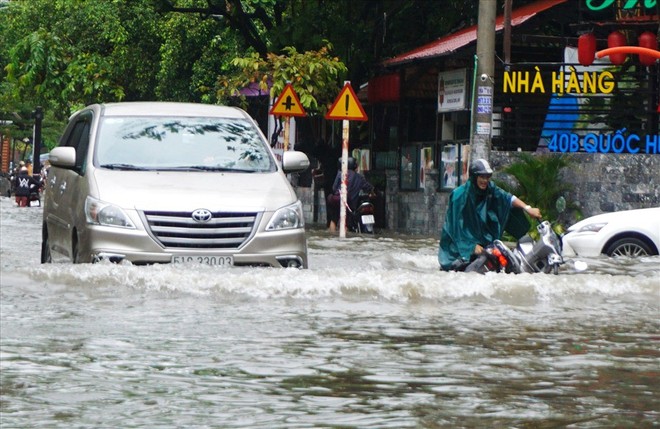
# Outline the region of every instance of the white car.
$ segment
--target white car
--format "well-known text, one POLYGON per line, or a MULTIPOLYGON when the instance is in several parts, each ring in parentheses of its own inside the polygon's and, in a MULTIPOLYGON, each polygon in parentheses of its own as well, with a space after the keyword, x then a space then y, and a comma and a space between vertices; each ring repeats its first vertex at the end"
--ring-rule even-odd
POLYGON ((571 226, 563 239, 563 250, 564 256, 574 256, 595 257, 601 255, 635 257, 650 255, 658 255, 660 247, 660 207, 605 213, 587 218, 571 226))

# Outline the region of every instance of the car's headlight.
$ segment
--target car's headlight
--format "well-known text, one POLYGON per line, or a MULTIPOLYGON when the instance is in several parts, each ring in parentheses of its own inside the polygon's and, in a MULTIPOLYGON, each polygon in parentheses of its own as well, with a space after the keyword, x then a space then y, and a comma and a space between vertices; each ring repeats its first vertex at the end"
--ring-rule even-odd
POLYGON ((582 227, 577 231, 578 233, 591 232, 595 233, 598 232, 607 225, 607 222, 602 222, 600 223, 594 223, 588 224, 582 227))
POLYGON ((88 196, 85 202, 85 214, 87 222, 91 224, 129 228, 134 229, 135 226, 123 210, 119 207, 96 199, 88 196))
POLYGON ((304 219, 302 207, 302 203, 299 201, 291 205, 278 209, 274 214, 267 226, 265 230, 269 231, 300 228, 304 228, 304 219))

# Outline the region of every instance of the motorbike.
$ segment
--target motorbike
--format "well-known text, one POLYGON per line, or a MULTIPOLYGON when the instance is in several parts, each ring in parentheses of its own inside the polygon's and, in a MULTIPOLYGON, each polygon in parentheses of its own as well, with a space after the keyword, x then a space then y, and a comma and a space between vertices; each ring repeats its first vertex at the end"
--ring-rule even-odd
POLYGON ((31 207, 33 202, 37 202, 37 205, 41 206, 41 196, 42 186, 41 184, 39 185, 32 185, 30 188, 30 193, 28 201, 28 203, 31 207))
POLYGON ((563 264, 561 237, 555 232, 549 221, 543 221, 538 224, 537 229, 540 238, 534 241, 528 234, 521 238, 513 249, 509 249, 502 241, 496 240, 490 245, 484 248, 483 252, 479 255, 465 268, 465 272, 476 272, 485 274, 490 271, 512 273, 549 273, 558 274, 559 266, 563 264))
POLYGON ((363 233, 374 234, 375 218, 375 208, 374 201, 376 197, 376 193, 367 194, 361 192, 356 209, 349 213, 350 220, 349 223, 349 229, 354 232, 359 233, 363 233))
POLYGON ((33 175, 33 178, 39 183, 35 184, 30 184, 29 194, 28 199, 28 206, 36 205, 41 206, 41 198, 43 190, 44 182, 40 175, 33 175))

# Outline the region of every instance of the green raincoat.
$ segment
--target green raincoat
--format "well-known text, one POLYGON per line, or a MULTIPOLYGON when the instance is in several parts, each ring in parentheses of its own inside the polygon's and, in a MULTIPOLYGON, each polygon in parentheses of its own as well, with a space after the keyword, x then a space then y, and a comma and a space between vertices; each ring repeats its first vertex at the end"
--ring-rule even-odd
POLYGON ((444 224, 442 230, 438 256, 439 263, 443 270, 450 270, 455 261, 461 259, 466 262, 470 260, 476 244, 487 246, 495 240, 500 238, 505 230, 518 239, 524 235, 529 229, 529 222, 521 209, 512 209, 512 195, 490 182, 487 189, 483 191, 476 186, 476 177, 471 177, 465 184, 453 190, 450 196, 444 224))

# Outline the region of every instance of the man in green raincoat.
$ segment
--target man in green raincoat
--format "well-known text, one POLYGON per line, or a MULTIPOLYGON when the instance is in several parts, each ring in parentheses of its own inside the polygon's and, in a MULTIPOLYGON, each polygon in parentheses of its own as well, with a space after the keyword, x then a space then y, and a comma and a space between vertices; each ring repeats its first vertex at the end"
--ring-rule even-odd
POLYGON ((524 235, 529 228, 529 223, 524 215, 523 210, 532 217, 541 219, 541 211, 528 205, 519 198, 503 190, 490 181, 493 171, 485 159, 477 159, 470 166, 469 179, 465 184, 453 190, 450 196, 440 241, 438 257, 441 268, 446 271, 452 270, 463 271, 474 256, 480 254, 485 246, 500 238, 505 230, 518 239, 524 235))

